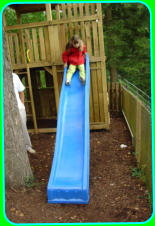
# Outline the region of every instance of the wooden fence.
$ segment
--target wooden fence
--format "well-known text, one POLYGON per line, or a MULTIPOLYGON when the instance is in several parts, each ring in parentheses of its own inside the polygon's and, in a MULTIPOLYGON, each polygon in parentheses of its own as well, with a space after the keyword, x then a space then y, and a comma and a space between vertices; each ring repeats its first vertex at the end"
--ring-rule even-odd
POLYGON ((146 178, 146 183, 151 194, 152 194, 152 130, 151 117, 151 113, 144 105, 140 100, 138 97, 133 94, 123 86, 122 87, 121 97, 122 101, 122 111, 126 120, 130 130, 133 137, 133 142, 135 149, 137 159, 139 168, 140 168, 144 171, 146 178))

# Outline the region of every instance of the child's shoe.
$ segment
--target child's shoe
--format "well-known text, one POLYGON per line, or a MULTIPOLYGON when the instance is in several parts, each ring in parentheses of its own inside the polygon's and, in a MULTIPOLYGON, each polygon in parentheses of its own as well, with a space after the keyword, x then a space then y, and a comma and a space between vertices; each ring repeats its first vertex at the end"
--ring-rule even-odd
POLYGON ((81 81, 84 86, 86 81, 87 80, 84 80, 86 79, 80 76, 79 78, 81 81))
POLYGON ((67 80, 66 81, 65 83, 68 87, 70 85, 71 81, 67 80))
POLYGON ((30 147, 26 150, 30 153, 33 154, 37 153, 36 152, 36 151, 30 147))

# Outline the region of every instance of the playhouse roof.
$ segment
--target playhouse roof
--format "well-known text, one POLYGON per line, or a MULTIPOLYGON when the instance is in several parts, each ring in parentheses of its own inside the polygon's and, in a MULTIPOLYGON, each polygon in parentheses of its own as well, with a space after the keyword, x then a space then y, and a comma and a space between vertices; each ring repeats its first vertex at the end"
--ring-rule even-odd
MULTIPOLYGON (((36 12, 40 11, 44 11, 45 9, 45 4, 13 4, 8 7, 10 7, 15 10, 17 14, 22 14, 36 12)), ((57 4, 51 4, 51 8, 54 9, 57 4)))

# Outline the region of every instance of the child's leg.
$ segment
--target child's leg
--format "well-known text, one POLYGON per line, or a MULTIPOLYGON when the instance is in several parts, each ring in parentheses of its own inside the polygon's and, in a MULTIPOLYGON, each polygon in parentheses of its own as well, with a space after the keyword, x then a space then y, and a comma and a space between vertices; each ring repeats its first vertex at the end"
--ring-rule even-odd
POLYGON ((83 63, 82 65, 78 65, 79 72, 80 76, 80 80, 84 83, 85 83, 86 75, 85 70, 85 66, 83 63))
POLYGON ((74 65, 69 65, 68 72, 67 70, 66 84, 69 85, 71 81, 71 79, 73 75, 76 70, 76 66, 74 65))

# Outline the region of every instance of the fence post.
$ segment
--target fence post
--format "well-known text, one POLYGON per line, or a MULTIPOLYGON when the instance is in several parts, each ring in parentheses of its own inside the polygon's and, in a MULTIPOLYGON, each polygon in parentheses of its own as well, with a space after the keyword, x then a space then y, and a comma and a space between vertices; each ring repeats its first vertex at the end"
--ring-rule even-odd
POLYGON ((140 164, 141 154, 141 109, 142 103, 137 97, 136 104, 136 137, 135 148, 137 159, 138 165, 140 164))
POLYGON ((123 111, 122 110, 122 86, 120 82, 119 83, 119 112, 123 111))
POLYGON ((121 101, 122 97, 122 89, 121 84, 120 82, 112 83, 111 85, 109 81, 107 84, 107 90, 109 98, 109 111, 116 112, 121 112, 122 100, 121 101))

